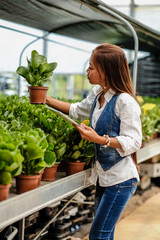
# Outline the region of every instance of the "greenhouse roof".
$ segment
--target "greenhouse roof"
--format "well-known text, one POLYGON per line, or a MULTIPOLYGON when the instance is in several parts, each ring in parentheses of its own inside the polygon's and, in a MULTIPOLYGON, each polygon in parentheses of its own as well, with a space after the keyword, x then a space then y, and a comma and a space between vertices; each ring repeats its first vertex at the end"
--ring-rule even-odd
POLYGON ((128 21, 135 29, 139 40, 139 50, 143 51, 152 52, 160 51, 160 33, 117 11, 106 5, 102 7, 101 1, 91 0, 22 0, 2 0, 0 3, 0 18, 10 21, 46 31, 48 32, 60 34, 96 43, 102 43, 107 42, 119 45, 122 47, 129 49, 134 49, 134 40, 130 30, 124 23, 106 11, 106 8, 113 11, 128 21))

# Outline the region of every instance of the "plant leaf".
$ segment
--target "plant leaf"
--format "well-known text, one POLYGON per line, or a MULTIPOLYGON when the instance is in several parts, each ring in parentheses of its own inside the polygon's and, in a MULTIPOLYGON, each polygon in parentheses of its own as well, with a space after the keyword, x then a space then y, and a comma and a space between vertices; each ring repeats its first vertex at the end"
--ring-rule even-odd
POLYGON ((25 78, 26 78, 27 72, 28 74, 28 69, 25 67, 21 66, 17 68, 16 73, 20 75, 25 78))
POLYGON ((56 154, 55 153, 50 151, 46 151, 44 157, 44 161, 46 162, 46 166, 49 167, 51 167, 56 161, 56 154))

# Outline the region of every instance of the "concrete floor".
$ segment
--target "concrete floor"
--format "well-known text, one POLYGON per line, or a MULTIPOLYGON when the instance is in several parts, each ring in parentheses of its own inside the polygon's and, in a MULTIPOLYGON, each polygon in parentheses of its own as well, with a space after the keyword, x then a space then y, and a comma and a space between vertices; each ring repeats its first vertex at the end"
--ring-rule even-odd
POLYGON ((115 232, 115 240, 160 240, 160 193, 159 193, 152 197, 134 211, 128 216, 120 221, 117 225, 115 232))
MULTIPOLYGON (((124 218, 119 221, 116 227, 115 232, 115 239, 113 240, 160 240, 160 194, 159 192, 150 198, 144 203, 135 209, 131 214, 124 218)), ((76 238, 84 240, 89 240, 88 235, 91 224, 87 224, 82 227, 81 231, 76 233, 74 236, 76 240, 76 238)))

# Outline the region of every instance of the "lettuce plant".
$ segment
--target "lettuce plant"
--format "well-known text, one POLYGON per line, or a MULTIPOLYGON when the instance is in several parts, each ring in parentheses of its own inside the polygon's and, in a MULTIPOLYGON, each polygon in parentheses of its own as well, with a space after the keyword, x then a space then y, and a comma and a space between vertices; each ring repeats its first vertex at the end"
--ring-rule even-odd
POLYGON ((0 183, 6 184, 11 181, 12 177, 22 174, 25 175, 33 175, 38 174, 46 167, 51 167, 56 161, 56 154, 48 148, 48 143, 46 139, 47 136, 42 129, 38 128, 31 128, 27 127, 25 123, 21 123, 17 120, 14 120, 9 124, 3 121, 0 121, 0 133, 1 131, 0 140, 0 183))
POLYGON ((27 67, 21 66, 18 67, 16 71, 17 73, 18 74, 24 78, 31 86, 43 86, 51 81, 53 74, 53 72, 57 66, 57 62, 47 63, 47 60, 45 56, 41 55, 35 50, 34 49, 31 53, 31 60, 28 60, 28 57, 27 60, 28 65, 27 67))
POLYGON ((22 165, 24 158, 21 153, 19 146, 23 143, 21 139, 17 138, 16 134, 12 135, 10 135, 9 131, 6 129, 8 125, 5 122, 1 121, 0 122, 0 133, 1 131, 0 140, 0 184, 10 184, 12 179, 12 177, 14 177, 20 174, 21 174, 22 169, 22 165))

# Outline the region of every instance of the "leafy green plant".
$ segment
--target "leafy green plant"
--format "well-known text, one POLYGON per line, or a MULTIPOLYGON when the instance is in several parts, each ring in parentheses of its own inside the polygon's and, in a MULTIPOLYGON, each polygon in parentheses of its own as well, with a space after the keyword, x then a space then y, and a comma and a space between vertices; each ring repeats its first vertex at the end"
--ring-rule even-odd
POLYGON ((141 119, 142 125, 142 140, 143 142, 147 142, 151 140, 153 135, 155 132, 160 133, 160 106, 158 103, 153 109, 145 111, 142 109, 141 119))
MULTIPOLYGON (((14 163, 12 167, 6 169, 12 170, 10 177, 16 176, 20 174, 27 175, 33 175, 38 174, 46 167, 51 167, 56 161, 56 153, 52 152, 50 148, 48 148, 48 143, 46 139, 47 136, 42 129, 38 128, 31 128, 24 123, 20 122, 17 120, 12 120, 10 124, 8 124, 4 121, 0 121, 0 125, 1 129, 5 132, 1 136, 3 141, 0 141, 0 149, 4 149, 0 151, 0 161, 3 160, 2 156, 8 156, 10 160, 12 154, 18 159, 7 163, 11 164, 14 163), (20 157, 16 155, 19 153, 23 160, 19 163, 22 163, 18 169, 14 161, 20 161, 18 160, 20 157), (11 153, 7 153, 10 149, 11 153), (5 138, 6 144, 4 141, 5 138)), ((0 167, 4 165, 3 163, 0 163, 0 167)))
POLYGON ((13 177, 17 176, 17 175, 21 174, 22 169, 22 165, 24 158, 21 153, 19 147, 22 143, 22 141, 21 140, 17 138, 16 134, 10 134, 10 133, 7 129, 8 124, 3 121, 0 121, 0 133, 1 131, 0 140, 0 184, 10 184, 13 177))
POLYGON ((28 57, 27 60, 28 65, 27 67, 21 66, 18 67, 16 71, 19 75, 26 79, 27 82, 32 86, 44 86, 44 84, 49 83, 50 83, 53 75, 53 72, 57 66, 57 62, 47 63, 47 60, 45 56, 41 55, 35 50, 34 49, 31 53, 31 60, 28 60, 28 57))
POLYGON ((86 165, 88 165, 92 157, 94 157, 95 151, 94 144, 86 140, 82 139, 76 128, 72 129, 72 133, 70 135, 70 140, 67 145, 67 149, 64 157, 66 161, 71 162, 86 162, 86 165))
POLYGON ((29 99, 23 96, 21 98, 16 95, 7 97, 4 99, 0 100, 0 120, 3 120, 9 123, 10 128, 12 131, 16 131, 20 134, 25 131, 25 134, 32 129, 38 128, 43 130, 46 136, 46 141, 47 139, 48 146, 44 155, 44 160, 49 164, 48 160, 45 159, 50 157, 48 155, 55 157, 56 155, 56 163, 60 162, 64 159, 67 159, 67 161, 84 161, 88 164, 92 156, 94 156, 94 145, 89 142, 82 140, 80 135, 78 131, 69 123, 64 120, 43 106, 41 105, 33 105, 29 104, 29 99), (87 155, 87 151, 84 150, 88 148, 93 150, 91 155, 87 155), (76 145, 79 147, 76 149, 76 145))

